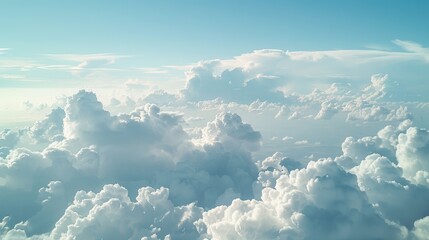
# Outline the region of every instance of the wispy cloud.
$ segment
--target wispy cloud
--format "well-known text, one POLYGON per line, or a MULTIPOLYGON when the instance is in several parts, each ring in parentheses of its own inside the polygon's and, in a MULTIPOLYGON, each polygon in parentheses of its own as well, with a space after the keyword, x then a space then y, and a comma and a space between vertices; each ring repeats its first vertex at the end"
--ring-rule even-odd
POLYGON ((45 56, 60 62, 59 64, 50 65, 43 68, 46 69, 63 70, 71 72, 74 75, 80 78, 86 78, 92 76, 102 75, 101 72, 110 71, 120 71, 125 69, 117 68, 113 68, 109 66, 115 63, 119 59, 132 57, 128 55, 120 55, 109 53, 98 53, 96 54, 46 54, 45 56), (61 64, 61 63, 70 62, 75 63, 71 65, 61 64))
POLYGON ((407 41, 396 39, 397 40, 393 40, 393 43, 404 49, 404 50, 409 52, 414 53, 422 57, 425 61, 429 63, 429 48, 425 48, 421 45, 417 43, 411 41, 407 41))
POLYGON ((149 67, 145 67, 141 68, 133 68, 140 71, 141 71, 146 74, 164 74, 169 73, 169 70, 165 68, 159 67, 160 68, 156 67, 148 68, 149 67))
POLYGON ((132 56, 124 55, 119 55, 108 53, 100 53, 96 54, 46 54, 46 57, 47 56, 54 59, 59 60, 78 63, 72 68, 76 70, 87 68, 97 68, 102 66, 111 64, 115 63, 117 59, 130 57, 132 56))
POLYGON ((0 75, 0 79, 22 79, 25 77, 21 75, 14 75, 2 74, 4 75, 0 75))
POLYGON ((96 54, 46 54, 46 56, 56 59, 61 60, 75 62, 79 62, 84 63, 82 62, 101 61, 105 61, 108 63, 113 63, 117 60, 115 59, 124 58, 128 58, 132 56, 126 55, 118 55, 110 53, 98 53, 96 54))
POLYGON ((35 61, 28 59, 22 59, 8 58, 6 59, 0 59, 0 70, 10 70, 27 71, 34 68, 41 66, 43 65, 35 61))
POLYGON ((0 48, 0 54, 4 54, 5 52, 9 50, 9 48, 0 48))

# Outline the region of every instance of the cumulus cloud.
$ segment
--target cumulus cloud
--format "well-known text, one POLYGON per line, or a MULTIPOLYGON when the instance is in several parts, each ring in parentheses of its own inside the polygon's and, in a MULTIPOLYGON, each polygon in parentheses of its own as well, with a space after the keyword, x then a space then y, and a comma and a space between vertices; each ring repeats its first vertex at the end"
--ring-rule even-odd
POLYGON ((329 119, 333 117, 338 111, 338 107, 331 103, 327 102, 323 102, 321 105, 321 109, 320 110, 314 118, 315 119, 329 119))
POLYGON ((381 121, 390 113, 389 110, 381 106, 367 104, 363 103, 359 103, 356 107, 355 109, 348 113, 347 118, 348 121, 362 120, 367 121, 381 121))
POLYGON ((392 162, 396 164, 397 162, 396 147, 397 149, 398 139, 399 135, 407 131, 413 124, 410 120, 405 120, 397 126, 389 125, 378 131, 377 136, 369 136, 358 139, 351 137, 347 137, 342 144, 343 158, 339 159, 339 161, 342 161, 344 168, 347 164, 347 166, 352 167, 360 164, 360 162, 367 156, 376 153, 389 158, 392 162))
POLYGON ((161 179, 164 184, 168 183, 170 187, 172 196, 176 199, 177 203, 183 203, 195 201, 202 206, 211 207, 221 204, 230 203, 234 198, 238 197, 248 199, 253 197, 252 184, 257 179, 257 171, 256 167, 253 163, 251 153, 259 149, 261 142, 261 134, 253 129, 250 125, 242 122, 241 117, 236 114, 226 113, 222 113, 217 115, 215 120, 208 123, 202 130, 202 138, 193 140, 198 148, 193 151, 187 153, 177 165, 176 171, 161 179))
POLYGON ((166 92, 162 90, 157 90, 159 91, 155 91, 147 95, 143 100, 144 102, 149 103, 155 104, 160 106, 167 105, 174 103, 175 103, 179 100, 178 96, 166 92))
POLYGON ((63 120, 65 116, 65 111, 61 108, 55 108, 47 115, 45 119, 35 122, 33 126, 28 130, 32 138, 37 141, 51 142, 55 140, 60 140, 63 136, 63 120))
POLYGON ((415 185, 411 183, 403 177, 403 170, 386 157, 376 154, 371 154, 362 161, 359 166, 356 167, 351 171, 356 174, 360 188, 366 193, 371 203, 375 205, 378 210, 388 219, 405 226, 411 230, 415 221, 429 214, 429 208, 425 200, 429 197, 429 189, 425 187, 415 185), (388 196, 395 196, 394 198, 388 196))
POLYGON ((9 147, 0 163, 0 185, 2 199, 0 215, 11 217, 5 224, 9 229, 8 234, 23 234, 36 237, 61 223, 57 221, 78 190, 96 191, 105 185, 111 183, 119 183, 132 193, 142 186, 169 187, 168 197, 172 204, 185 207, 189 204, 209 208, 222 204, 228 204, 235 198, 251 199, 253 195, 252 183, 257 180, 257 170, 251 154, 258 150, 261 144, 261 134, 242 121, 240 115, 229 113, 221 113, 205 127, 201 129, 202 135, 197 139, 191 139, 182 128, 182 115, 163 112, 156 105, 148 104, 135 110, 129 114, 111 115, 97 99, 94 93, 81 91, 67 99, 65 109, 55 109, 43 120, 35 123, 28 131, 30 136, 40 142, 50 143, 39 152, 23 148, 12 149, 17 141, 17 133, 6 129, 2 134, 3 144, 9 147), (18 198, 22 201, 12 201, 18 198))
MULTIPOLYGON (((185 120, 183 114, 164 111, 155 104, 145 104, 128 113, 113 114, 105 109, 93 92, 80 91, 68 98, 64 108, 56 108, 42 120, 21 131, 4 130, 0 135, 1 154, 0 159, 0 237, 6 239, 90 239, 94 238, 119 239, 309 239, 323 238, 336 239, 355 238, 419 239, 424 236, 429 210, 425 201, 429 196, 426 162, 428 131, 414 127, 409 119, 399 124, 386 126, 374 136, 359 138, 347 137, 342 145, 342 155, 332 159, 315 159, 309 145, 309 159, 292 159, 279 152, 262 159, 255 159, 255 155, 262 146, 262 135, 236 113, 220 112, 203 127, 194 129, 198 134, 191 135, 184 130, 185 120), (36 142, 21 143, 26 135, 36 142)), ((332 85, 327 91, 315 91, 298 101, 303 104, 325 108, 319 117, 329 119, 333 109, 341 111, 341 105, 353 97, 347 92, 347 86, 332 85)), ((303 110, 292 106, 256 100, 241 110, 254 114, 276 113, 303 110)), ((218 103, 225 104, 222 99, 200 102, 194 105, 216 109, 218 103)), ((299 144, 309 143, 285 136, 284 141, 299 144)), ((160 91, 161 98, 171 96, 160 91)), ((227 103, 236 108, 243 105, 227 103)))
POLYGON ((276 89, 279 85, 278 79, 276 77, 264 76, 255 76, 249 79, 241 68, 237 68, 223 71, 219 76, 215 75, 210 69, 210 66, 206 66, 197 66, 191 70, 190 77, 187 81, 186 87, 181 92, 184 98, 191 101, 210 100, 220 97, 228 101, 234 101, 240 103, 250 103, 257 99, 259 99, 263 101, 268 100, 271 102, 283 102, 285 101, 283 93, 282 93, 276 89))
POLYGON ((425 218, 419 220, 415 222, 413 232, 412 230, 412 235, 411 239, 426 239, 429 234, 429 217, 425 217, 425 218))
MULTIPOLYGON (((261 78, 260 89, 253 91, 266 100, 277 101, 275 89, 281 89, 286 95, 296 92, 300 94, 304 94, 317 87, 322 89, 334 83, 338 85, 348 86, 349 90, 354 90, 364 85, 364 80, 369 76, 373 75, 372 79, 373 87, 377 88, 379 94, 385 93, 382 98, 395 100, 422 99, 424 94, 421 90, 412 87, 409 81, 422 83, 424 79, 424 74, 409 73, 406 78, 400 78, 403 74, 403 66, 409 66, 410 62, 421 60, 425 61, 427 50, 418 44, 407 41, 397 40, 393 42, 404 48, 405 51, 355 50, 307 51, 284 51, 276 49, 262 49, 236 56, 230 59, 215 60, 199 62, 192 65, 188 79, 187 87, 183 91, 191 99, 212 99, 218 97, 222 97, 231 102, 231 95, 235 90, 236 95, 247 94, 248 98, 254 97, 247 92, 248 88, 243 86, 248 80, 261 78), (387 74, 375 74, 380 72, 389 73, 390 80, 386 81, 387 74), (278 81, 271 81, 274 77, 278 81), (275 82, 274 86, 269 84, 275 82), (223 88, 223 92, 218 91, 223 88)), ((382 97, 368 88, 367 97, 382 97)), ((236 96, 234 101, 245 101, 243 96, 236 96)), ((423 64, 416 67, 420 70, 426 72, 423 64)))
POLYGON ((411 121, 406 120, 396 127, 389 125, 378 132, 377 136, 371 137, 366 137, 356 140, 352 138, 347 138, 342 145, 343 151, 343 155, 335 160, 345 169, 350 169, 350 172, 356 175, 360 189, 366 193, 371 204, 375 206, 386 219, 397 223, 406 227, 411 231, 416 221, 428 215, 429 211, 425 199, 429 197, 429 188, 427 188, 427 183, 424 166, 420 165, 425 163, 427 159, 423 158, 419 158, 419 146, 424 151, 424 145, 426 130, 413 127, 411 121), (416 140, 421 144, 416 144, 416 140))
POLYGON ((408 129, 405 133, 400 134, 398 138, 398 143, 396 153, 398 161, 398 165, 402 168, 404 172, 404 176, 412 182, 424 184, 429 186, 429 179, 428 181, 429 173, 429 132, 425 129, 421 129, 414 127, 408 129))
MULTIPOLYGON (((192 67, 187 74, 187 82, 185 88, 180 92, 182 101, 193 102, 207 111, 207 103, 219 105, 211 107, 225 109, 228 104, 249 104, 249 111, 256 111, 261 114, 265 111, 277 111, 274 117, 278 119, 284 116, 289 120, 305 118, 312 118, 316 120, 329 119, 340 113, 346 113, 346 120, 355 122, 400 121, 413 118, 406 106, 400 105, 397 101, 402 98, 397 94, 403 95, 403 89, 407 86, 399 85, 397 79, 385 74, 368 73, 371 77, 369 85, 365 85, 367 76, 360 76, 358 84, 356 79, 350 79, 332 78, 324 84, 316 84, 310 79, 302 80, 304 74, 294 75, 293 65, 299 62, 314 62, 335 61, 344 58, 352 62, 357 61, 352 57, 347 57, 351 52, 342 54, 332 53, 320 53, 315 55, 327 56, 311 60, 291 57, 304 55, 276 50, 260 50, 231 59, 200 62, 192 67), (305 90, 299 91, 294 85, 301 85, 305 86, 305 90), (295 78, 301 79, 298 84, 295 78), (206 102, 203 104, 195 102, 206 102)), ((175 96, 169 96, 162 93, 157 96, 151 96, 153 102, 168 104, 179 100, 175 96)), ((379 52, 374 54, 383 54, 379 52)))
POLYGON ((400 106, 395 108, 389 107, 381 102, 389 98, 393 88, 391 82, 386 74, 376 74, 372 75, 370 85, 360 90, 353 88, 347 83, 334 83, 328 88, 324 90, 314 89, 310 94, 299 94, 295 93, 287 94, 278 90, 282 84, 278 80, 262 75, 251 75, 248 69, 239 68, 229 69, 225 69, 218 75, 216 75, 216 67, 222 64, 222 61, 204 62, 193 68, 189 74, 189 78, 185 89, 181 92, 184 100, 197 102, 203 100, 218 99, 215 103, 222 105, 226 103, 240 103, 249 104, 249 111, 257 111, 259 114, 266 110, 278 111, 274 118, 279 118, 289 114, 288 120, 298 119, 304 117, 314 117, 315 120, 325 119, 329 119, 339 112, 346 112, 348 121, 400 121, 411 117, 406 107, 400 106), (252 79, 260 79, 261 84, 265 84, 276 83, 268 88, 262 85, 254 89, 247 89, 252 79), (288 103, 288 105, 281 105, 277 103, 288 103))
POLYGON ((53 239, 92 239, 96 238, 111 239, 157 239, 195 239, 198 237, 196 229, 193 222, 200 218, 202 209, 197 207, 193 204, 178 207, 174 207, 172 203, 168 200, 169 193, 168 189, 163 188, 155 189, 148 187, 139 188, 135 202, 129 198, 127 190, 116 184, 114 185, 105 185, 99 193, 87 192, 81 191, 77 192, 72 204, 66 208, 64 215, 58 221, 55 227, 52 231, 49 237, 53 239))
POLYGON ((214 239, 309 239, 324 238, 335 239, 354 238, 358 239, 371 238, 379 238, 400 239, 402 233, 400 227, 394 224, 386 222, 372 207, 368 201, 365 194, 359 190, 353 175, 345 172, 333 160, 323 160, 316 162, 310 162, 306 168, 283 175, 278 179, 274 188, 264 188, 260 201, 254 200, 234 200, 230 206, 221 206, 204 213, 200 223, 206 227, 208 236, 214 239))
POLYGON ((250 124, 243 123, 241 118, 239 115, 230 113, 220 113, 213 122, 208 123, 206 127, 202 131, 202 137, 201 141, 205 144, 211 144, 220 142, 225 145, 223 146, 230 149, 242 149, 246 151, 253 151, 258 150, 261 142, 261 134, 253 129, 250 124))
MULTIPOLYGON (((408 75, 405 82, 398 79, 400 67, 417 60, 427 61, 427 50, 418 44, 406 41, 395 40, 406 52, 396 52, 369 50, 349 50, 298 52, 267 49, 244 54, 230 59, 201 62, 189 67, 186 86, 177 95, 160 90, 138 99, 129 96, 119 99, 109 96, 111 108, 121 110, 121 114, 106 110, 95 94, 82 90, 67 99, 43 119, 24 129, 0 131, 0 238, 7 239, 320 239, 425 239, 427 235, 429 209, 427 203, 429 196, 428 131, 414 126, 411 121, 413 105, 398 101, 423 98, 425 92, 409 83, 419 81, 427 70, 419 65, 414 73, 408 75), (358 133, 359 137, 347 137, 339 147, 326 142, 328 159, 316 159, 320 149, 312 149, 321 140, 299 134, 301 129, 291 129, 299 125, 308 132, 306 123, 337 124, 340 118, 346 126, 361 124, 369 129, 390 122, 376 134, 358 133), (271 135, 286 136, 280 141, 263 142, 262 134, 247 122, 250 118, 258 127, 267 125, 271 135), (276 150, 305 149, 304 159, 290 158, 276 150), (192 108, 202 115, 187 117, 187 112, 192 108), (339 156, 331 149, 340 147, 343 153, 339 156), (281 132, 284 127, 292 132, 281 132), (240 115, 229 111, 239 110, 240 115), (204 126, 203 119, 210 119, 204 126)), ((106 70, 113 71, 112 65, 117 59, 125 57, 112 54, 96 54, 82 55, 67 54, 48 57, 71 63, 67 65, 16 64, 7 68, 28 70, 33 68, 69 71, 81 78, 92 77, 106 70)), ((128 91, 153 87, 137 79, 129 79, 122 87, 128 91)), ((168 74, 164 69, 133 69, 148 74, 168 74)), ((26 106, 35 109, 30 101, 26 106)))
MULTIPOLYGON (((53 229, 50 233, 32 237, 32 239, 94 239, 98 238, 111 239, 197 239, 198 234, 193 222, 197 220, 201 217, 202 209, 197 207, 193 204, 178 207, 174 207, 172 203, 168 200, 169 192, 167 188, 154 189, 150 187, 139 188, 135 202, 131 200, 126 189, 117 184, 113 185, 105 185, 100 192, 96 193, 92 192, 78 191, 75 196, 72 204, 67 207, 53 229)), ((9 230, 3 237, 7 239, 18 239, 27 237, 25 231, 26 223, 9 230)), ((54 186, 44 191, 51 191, 54 186)))
POLYGON ((9 129, 5 129, 0 132, 0 158, 5 157, 9 152, 11 148, 15 147, 19 140, 19 133, 9 129))
MULTIPOLYGON (((277 110, 279 106, 278 104, 273 103, 266 101, 260 101, 258 98, 257 100, 251 103, 248 108, 250 112, 256 112, 262 114, 264 111, 269 110, 277 110)), ((285 107, 287 106, 283 105, 282 106, 280 110, 281 111, 286 111, 285 107)))
POLYGON ((370 85, 363 90, 364 94, 360 97, 366 101, 376 100, 385 96, 386 96, 387 92, 386 88, 387 88, 386 84, 388 79, 388 75, 386 74, 376 74, 371 76, 371 85, 370 85))
POLYGON ((80 149, 93 145, 97 146, 97 152, 100 156, 99 176, 108 178, 121 179, 141 179, 143 175, 148 179, 154 177, 155 172, 170 169, 174 163, 176 155, 180 155, 180 148, 186 144, 186 134, 180 125, 181 116, 173 114, 162 113, 157 106, 149 104, 137 109, 128 115, 111 116, 102 106, 94 94, 82 91, 70 98, 65 110, 64 129, 65 140, 55 144, 60 148, 67 148, 76 154, 80 149))

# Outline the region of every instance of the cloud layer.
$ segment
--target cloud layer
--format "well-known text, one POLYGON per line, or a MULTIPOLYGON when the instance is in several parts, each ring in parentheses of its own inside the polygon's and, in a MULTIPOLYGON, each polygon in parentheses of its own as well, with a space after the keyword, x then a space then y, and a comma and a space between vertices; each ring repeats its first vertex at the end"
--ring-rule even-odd
MULTIPOLYGON (((293 52, 276 50, 259 50, 230 59, 199 62, 187 70, 185 87, 176 94, 157 89, 146 96, 117 95, 104 99, 93 92, 82 90, 51 105, 41 103, 39 109, 31 102, 24 102, 27 111, 51 111, 43 118, 24 128, 0 131, 0 238, 7 239, 319 239, 426 239, 429 223, 429 161, 429 131, 419 126, 424 122, 427 103, 408 102, 422 97, 402 98, 403 92, 413 93, 418 91, 398 80, 395 64, 416 61, 427 65, 426 49, 414 43, 396 40, 395 44, 408 52, 389 52, 376 50, 348 51, 293 52), (301 154, 287 156, 293 151, 301 154)), ((110 54, 92 55, 65 55, 49 56, 80 64, 67 69, 85 78, 122 57, 110 54)), ((126 84, 127 91, 142 85, 144 81, 130 79, 126 84)), ((143 70, 155 74, 169 72, 162 68, 143 70)))
MULTIPOLYGON (((377 135, 360 138, 349 137, 344 140, 341 155, 307 162, 294 160, 277 153, 263 160, 255 159, 254 154, 262 147, 262 135, 235 113, 221 112, 204 126, 189 133, 182 113, 162 111, 157 105, 146 104, 127 114, 114 115, 105 109, 94 93, 83 90, 68 98, 64 108, 54 108, 50 114, 30 127, 19 131, 5 130, 1 132, 0 185, 1 194, 0 215, 3 219, 0 225, 0 236, 5 239, 90 239, 95 238, 116 239, 315 239, 320 237, 332 239, 424 239, 429 211, 425 200, 429 198, 427 153, 429 138, 429 131, 414 126, 409 119, 397 125, 389 125, 380 130, 377 135)), ((385 78, 376 76, 370 87, 360 96, 363 100, 383 97, 385 78)), ((285 106, 260 102, 249 105, 251 112, 263 112, 265 108, 280 106, 280 111, 288 111, 285 106)), ((327 99, 330 92, 340 91, 336 85, 324 93, 316 92, 306 97, 327 99)), ((329 112, 336 108, 336 104, 323 104, 319 118, 329 118, 329 112)))

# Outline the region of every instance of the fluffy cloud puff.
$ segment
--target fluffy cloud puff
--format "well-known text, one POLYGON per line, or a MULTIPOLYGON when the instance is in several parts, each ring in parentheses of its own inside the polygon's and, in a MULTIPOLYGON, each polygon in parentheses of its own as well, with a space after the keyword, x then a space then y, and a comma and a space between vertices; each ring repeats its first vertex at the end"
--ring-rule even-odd
POLYGON ((59 220, 49 236, 53 239, 93 239, 97 238, 112 239, 196 239, 198 235, 193 222, 200 218, 202 210, 193 204, 178 207, 174 207, 172 203, 168 200, 169 192, 166 188, 154 189, 150 187, 139 188, 135 203, 129 197, 126 189, 116 184, 117 185, 105 185, 102 190, 98 193, 80 191, 76 193, 73 203, 66 209, 64 214, 59 220))
POLYGON ((404 172, 404 176, 412 182, 417 183, 424 184, 429 186, 429 131, 425 129, 421 129, 414 127, 407 129, 406 133, 399 134, 397 149, 396 153, 398 161, 398 165, 402 168, 404 172))
MULTIPOLYGON (((7 239, 86 239, 90 238, 171 239, 301 239, 387 238, 391 239, 420 238, 424 235, 429 211, 424 200, 429 197, 425 174, 425 153, 428 131, 411 127, 411 121, 407 120, 396 126, 385 126, 376 136, 357 139, 347 138, 342 145, 343 155, 334 160, 324 159, 309 162, 307 166, 277 153, 261 161, 256 161, 252 156, 261 146, 262 135, 234 113, 220 113, 193 137, 189 136, 183 128, 183 120, 181 114, 164 112, 156 105, 147 104, 127 114, 113 115, 104 109, 93 93, 82 91, 68 98, 65 109, 56 109, 43 120, 26 130, 34 140, 50 144, 39 151, 16 147, 20 134, 7 130, 2 133, 3 144, 9 148, 0 160, 0 215, 3 219, 0 223, 0 237, 7 239)), ((280 109, 282 105, 258 101, 252 105, 252 111, 263 112, 262 108, 280 109)), ((337 98, 332 98, 333 105, 325 105, 326 109, 337 106, 337 98)), ((315 92, 314 99, 323 95, 315 92)), ((325 102, 326 96, 316 101, 325 102)))
POLYGON ((47 142, 51 142, 57 140, 62 140, 63 136, 63 120, 65 116, 65 111, 61 108, 56 108, 50 112, 44 120, 38 121, 29 129, 29 133, 31 137, 37 141, 47 142))
MULTIPOLYGON (((128 114, 113 116, 106 111, 93 93, 81 91, 68 99, 64 112, 56 109, 44 120, 37 123, 30 130, 32 137, 41 141, 53 141, 40 152, 22 148, 12 149, 0 162, 0 185, 2 200, 0 210, 0 216, 10 216, 5 227, 12 228, 22 221, 26 223, 19 228, 30 236, 36 236, 51 229, 78 190, 97 191, 107 183, 119 183, 128 189, 131 195, 142 186, 166 187, 170 188, 169 200, 176 205, 186 205, 194 202, 199 206, 209 208, 222 204, 228 204, 235 198, 249 199, 253 197, 252 183, 257 179, 257 170, 250 155, 260 147, 261 135, 248 124, 244 123, 238 115, 230 113, 219 114, 213 122, 209 122, 205 128, 201 129, 201 138, 192 140, 181 127, 182 117, 176 114, 162 112, 156 105, 148 104, 128 114), (65 113, 63 121, 57 117, 65 113)), ((8 131, 4 136, 11 136, 8 131)))
POLYGON ((9 152, 11 148, 12 148, 18 143, 19 139, 19 134, 16 132, 9 129, 5 129, 1 132, 0 133, 0 159, 8 155, 9 152))
MULTIPOLYGON (((102 105, 96 98, 95 94, 82 91, 70 98, 65 110, 66 114, 64 121, 64 134, 66 139, 53 145, 59 148, 65 148, 75 153, 94 145, 99 158, 99 162, 97 168, 99 177, 120 180, 137 180, 143 177, 148 180, 155 177, 156 172, 172 169, 176 156, 180 156, 180 150, 187 145, 187 136, 180 124, 181 116, 173 114, 162 113, 157 106, 148 104, 130 113, 117 116, 110 116, 110 113, 104 110, 102 105)), ((86 165, 82 161, 81 166, 86 165)))
POLYGON ((69 103, 66 107, 66 117, 64 121, 65 135, 67 139, 55 145, 77 152, 74 167, 86 171, 85 167, 92 167, 91 171, 98 173, 98 177, 110 181, 118 181, 128 187, 129 182, 138 182, 158 186, 166 186, 171 187, 171 195, 173 200, 182 204, 198 200, 198 204, 202 206, 212 206, 216 203, 216 199, 227 190, 248 198, 252 196, 249 187, 256 178, 256 168, 252 163, 250 152, 258 150, 261 139, 260 133, 253 130, 249 124, 245 124, 238 115, 229 113, 221 113, 201 131, 202 138, 191 141, 181 126, 181 116, 173 114, 161 112, 157 106, 149 104, 137 109, 129 115, 111 116, 96 99, 94 93, 80 92, 69 99, 69 103))
MULTIPOLYGON (((195 221, 201 217, 202 209, 197 207, 193 204, 178 207, 174 207, 172 203, 168 199, 169 193, 168 189, 162 188, 158 189, 154 189, 150 187, 144 187, 139 189, 136 201, 131 201, 127 190, 119 185, 105 185, 99 193, 80 191, 77 192, 71 205, 66 208, 64 214, 58 221, 53 229, 50 233, 31 237, 33 239, 113 239, 197 239, 198 233, 193 223, 195 221)), ((7 239, 26 239, 26 234, 23 229, 26 224, 24 223, 8 231, 3 237, 7 239)), ((57 191, 52 185, 47 191, 57 191)))
MULTIPOLYGON (((290 109, 294 110, 289 116, 289 120, 301 118, 299 116, 314 116, 314 120, 330 119, 337 114, 342 112, 346 114, 346 121, 401 121, 413 118, 407 107, 391 101, 390 96, 392 89, 390 81, 387 75, 376 74, 371 77, 371 83, 361 90, 353 88, 348 83, 334 83, 325 90, 314 89, 310 94, 298 94, 294 93, 286 95, 290 109)), ((280 112, 276 115, 276 119, 280 116, 280 112)))
POLYGON ((187 82, 185 89, 183 89, 181 93, 186 100, 194 101, 209 100, 220 97, 227 101, 232 101, 240 103, 250 103, 257 99, 263 100, 268 100, 271 102, 283 102, 285 101, 283 93, 276 90, 280 83, 276 77, 264 76, 257 76, 249 78, 243 73, 243 69, 237 68, 231 70, 227 69, 222 72, 219 76, 215 75, 210 68, 210 64, 208 64, 195 67, 191 70, 190 77, 187 82))
POLYGON ((182 160, 179 161, 173 173, 160 178, 160 181, 171 188, 171 194, 177 202, 182 204, 191 201, 195 201, 202 206, 211 207, 221 204, 227 204, 237 197, 248 199, 253 198, 252 183, 257 179, 257 169, 252 160, 251 153, 259 149, 261 142, 261 134, 253 129, 250 125, 242 122, 241 117, 236 114, 226 113, 222 113, 217 115, 214 121, 207 123, 207 126, 202 129, 202 138, 194 140, 197 148, 183 156, 182 160))
POLYGON ((385 157, 377 154, 368 155, 358 166, 351 170, 357 176, 360 189, 366 193, 371 203, 375 205, 378 210, 382 213, 385 218, 405 226, 411 230, 415 221, 429 215, 429 207, 426 200, 429 198, 429 189, 423 186, 415 185, 411 183, 402 176, 402 169, 385 157))
POLYGON ((427 188, 427 182, 424 176, 424 164, 427 159, 424 157, 418 158, 420 149, 424 150, 426 130, 411 127, 412 123, 408 120, 403 122, 397 127, 391 126, 387 126, 378 132, 377 136, 371 137, 366 137, 356 140, 352 138, 347 138, 342 145, 343 149, 343 156, 335 160, 346 169, 351 169, 350 172, 356 175, 360 189, 366 193, 370 202, 382 213, 385 218, 405 226, 411 231, 416 220, 423 218, 429 214, 429 209, 425 199, 429 199, 429 188, 427 188))
POLYGON ((380 130, 377 134, 377 136, 369 136, 358 139, 351 137, 347 137, 342 144, 343 156, 337 160, 341 162, 341 165, 347 169, 349 169, 360 164, 361 161, 367 156, 374 153, 377 153, 390 159, 393 163, 397 163, 396 154, 396 150, 398 142, 398 138, 400 134, 405 133, 413 124, 411 120, 405 120, 397 126, 389 125, 380 130))
POLYGON ((402 229, 394 224, 386 222, 377 212, 368 201, 365 194, 359 190, 354 175, 346 172, 332 160, 320 160, 316 162, 310 162, 306 168, 293 171, 289 174, 284 174, 278 179, 274 188, 263 188, 261 201, 253 200, 234 200, 230 206, 221 206, 204 213, 200 224, 206 226, 208 236, 213 239, 316 239, 320 238, 333 239, 343 239, 347 238, 358 239, 380 238, 397 239, 402 238, 402 229))

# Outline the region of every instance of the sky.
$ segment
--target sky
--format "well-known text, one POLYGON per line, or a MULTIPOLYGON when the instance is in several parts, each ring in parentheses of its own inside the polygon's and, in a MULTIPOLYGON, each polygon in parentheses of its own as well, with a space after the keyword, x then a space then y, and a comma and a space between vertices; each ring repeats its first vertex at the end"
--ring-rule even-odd
MULTIPOLYGON (((63 55, 75 55, 104 54, 99 61, 115 61, 115 69, 126 71, 118 76, 124 78, 135 75, 134 68, 154 68, 170 65, 185 65, 203 60, 229 58, 258 49, 269 48, 296 51, 352 49, 366 49, 399 50, 391 41, 397 39, 412 41, 425 46, 429 45, 426 25, 428 4, 423 0, 411 4, 396 0, 392 1, 331 1, 327 3, 310 1, 271 1, 267 3, 259 1, 129 1, 125 4, 114 1, 68 1, 64 2, 38 1, 31 3, 20 1, 5 1, 1 3, 0 25, 2 30, 1 48, 10 49, 3 53, 2 60, 12 63, 30 65, 69 65, 75 61, 63 55)), ((37 86, 41 87, 45 84, 34 84, 14 81, 3 76, 2 86, 15 87, 37 86)), ((37 70, 25 76, 25 80, 40 80, 50 74, 45 70, 37 70)), ((46 86, 57 86, 69 85, 70 76, 62 74, 61 80, 53 80, 46 82, 46 86)), ((15 75, 12 69, 6 69, 2 75, 15 75)))
POLYGON ((306 1, 201 1, 47 1, 0 1, 0 239, 28 240, 81 239, 214 239, 400 239, 415 240, 426 239, 429 234, 429 100, 429 34, 427 30, 429 1, 306 1))

